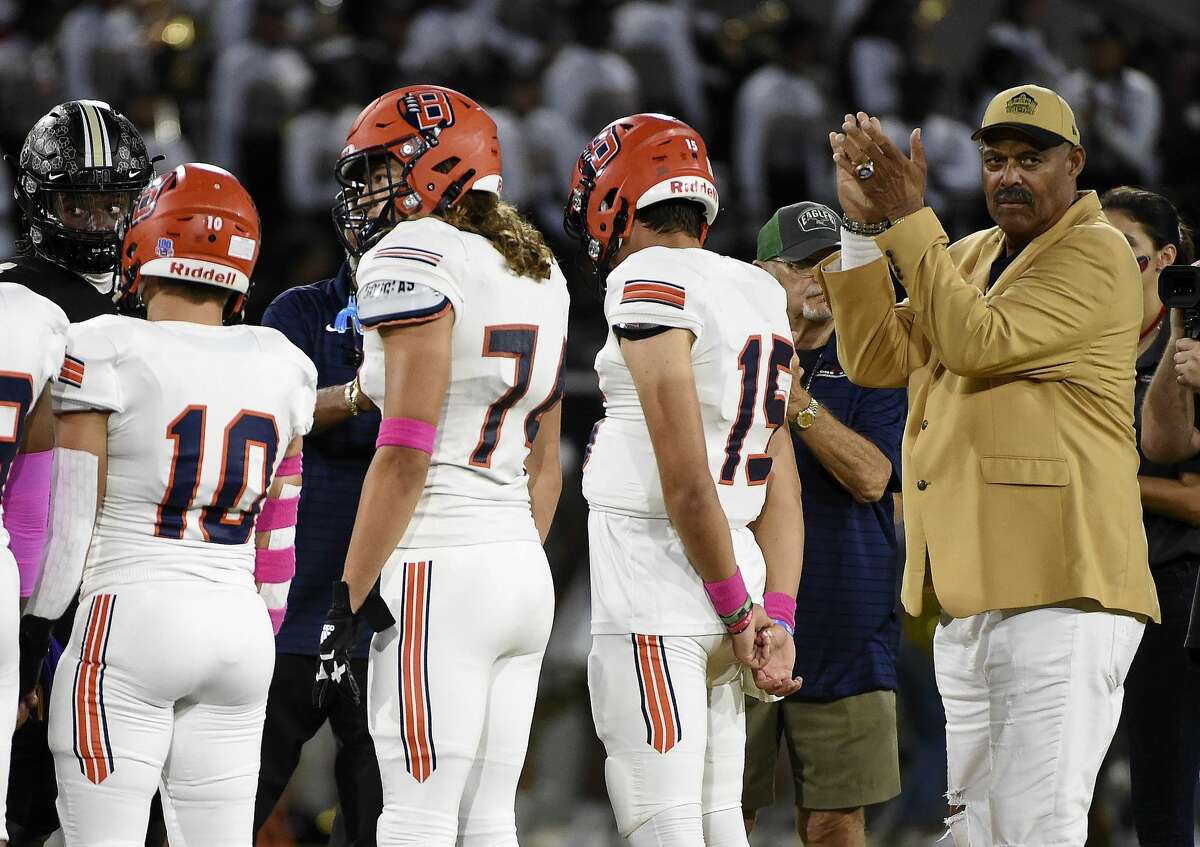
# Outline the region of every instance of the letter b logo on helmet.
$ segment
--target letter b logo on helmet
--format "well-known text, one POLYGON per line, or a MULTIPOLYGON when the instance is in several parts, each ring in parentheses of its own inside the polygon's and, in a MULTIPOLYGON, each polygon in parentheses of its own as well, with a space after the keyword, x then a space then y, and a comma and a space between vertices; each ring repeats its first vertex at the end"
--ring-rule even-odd
POLYGON ((616 155, 620 149, 620 141, 613 126, 609 125, 597 136, 593 140, 584 151, 582 158, 592 170, 593 174, 597 173, 605 167, 616 155))
POLYGON ((401 100, 405 119, 416 129, 425 131, 437 128, 445 128, 454 125, 454 111, 449 99, 443 91, 430 89, 409 91, 401 100))

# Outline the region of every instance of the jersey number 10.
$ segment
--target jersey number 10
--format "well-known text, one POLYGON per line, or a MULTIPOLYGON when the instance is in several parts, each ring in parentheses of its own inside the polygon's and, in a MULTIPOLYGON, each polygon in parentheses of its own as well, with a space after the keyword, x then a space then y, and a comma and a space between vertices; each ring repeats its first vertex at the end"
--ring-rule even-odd
MULTIPOLYGON (((205 542, 234 545, 246 543, 250 538, 262 498, 267 493, 279 443, 278 432, 274 418, 268 414, 243 410, 224 428, 221 475, 211 502, 201 510, 200 530, 205 542), (231 517, 229 513, 243 500, 248 484, 250 445, 259 445, 264 453, 260 495, 249 508, 231 517)), ((199 488, 205 442, 207 407, 202 404, 188 407, 167 425, 166 437, 175 444, 167 490, 158 508, 155 536, 181 540, 185 533, 188 511, 192 509, 199 488)))

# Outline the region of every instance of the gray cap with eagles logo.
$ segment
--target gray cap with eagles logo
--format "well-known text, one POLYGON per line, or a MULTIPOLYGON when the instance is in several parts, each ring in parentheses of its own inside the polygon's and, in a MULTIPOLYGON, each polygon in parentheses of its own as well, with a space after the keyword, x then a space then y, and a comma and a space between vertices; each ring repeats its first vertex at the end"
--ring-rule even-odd
POLYGON ((804 261, 819 251, 840 246, 841 219, 833 210, 819 203, 804 201, 784 207, 776 211, 758 233, 756 259, 760 261, 776 260, 789 261, 804 261))

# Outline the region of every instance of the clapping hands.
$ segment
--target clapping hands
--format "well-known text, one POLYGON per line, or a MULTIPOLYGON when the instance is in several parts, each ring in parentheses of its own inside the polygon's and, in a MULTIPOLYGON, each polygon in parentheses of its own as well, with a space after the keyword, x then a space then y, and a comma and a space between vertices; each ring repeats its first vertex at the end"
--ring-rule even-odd
POLYGON ((914 130, 910 138, 911 156, 906 156, 885 133, 878 118, 860 112, 845 115, 841 132, 830 132, 829 139, 837 171, 837 187, 839 199, 846 217, 852 220, 868 223, 899 219, 922 208, 927 167, 919 128, 914 130))

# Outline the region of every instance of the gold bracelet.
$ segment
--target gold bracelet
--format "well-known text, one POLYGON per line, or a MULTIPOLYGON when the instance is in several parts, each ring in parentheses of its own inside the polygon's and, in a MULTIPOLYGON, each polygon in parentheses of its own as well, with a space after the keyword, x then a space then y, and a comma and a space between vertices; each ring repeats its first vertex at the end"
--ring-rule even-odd
POLYGON ((359 394, 359 385, 358 387, 357 377, 346 384, 343 394, 345 402, 351 416, 356 416, 361 412, 358 404, 359 394))

